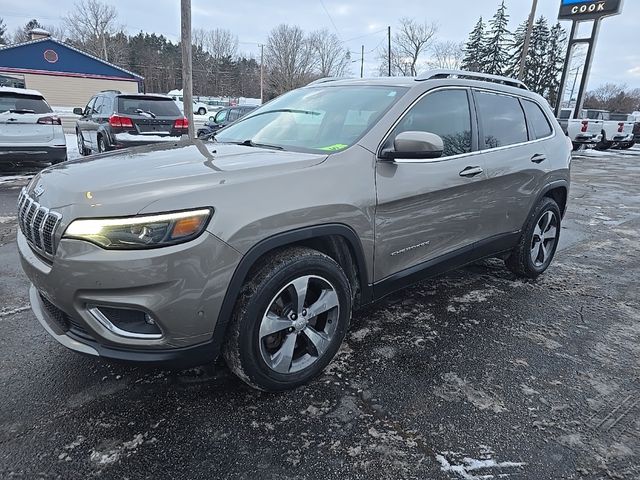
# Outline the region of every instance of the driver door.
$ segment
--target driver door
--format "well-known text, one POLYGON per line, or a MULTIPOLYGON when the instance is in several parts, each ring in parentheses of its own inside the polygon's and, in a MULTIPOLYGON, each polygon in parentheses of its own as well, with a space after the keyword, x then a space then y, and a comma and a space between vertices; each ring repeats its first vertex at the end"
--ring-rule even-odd
POLYGON ((442 157, 433 159, 398 159, 394 161, 378 159, 376 169, 377 203, 375 223, 375 281, 399 279, 440 262, 448 262, 452 256, 462 255, 464 251, 472 249, 475 243, 490 236, 492 216, 500 213, 499 201, 489 188, 482 156, 478 154, 477 129, 471 95, 467 88, 448 88, 429 92, 420 99, 406 112, 389 136, 382 148, 392 147, 396 134, 407 131, 422 131, 436 134, 443 138, 444 148, 442 157))

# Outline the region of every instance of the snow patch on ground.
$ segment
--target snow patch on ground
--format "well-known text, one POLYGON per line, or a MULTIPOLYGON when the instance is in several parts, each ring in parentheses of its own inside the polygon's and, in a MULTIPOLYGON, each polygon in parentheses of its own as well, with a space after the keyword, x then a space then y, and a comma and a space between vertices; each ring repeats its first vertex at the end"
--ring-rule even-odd
POLYGON ((526 465, 526 463, 520 462, 498 462, 491 457, 493 452, 487 448, 483 453, 481 459, 476 459, 465 456, 455 452, 444 452, 436 455, 436 459, 440 465, 442 471, 455 474, 456 476, 465 480, 487 480, 497 478, 507 478, 511 473, 505 473, 504 470, 515 469, 520 469, 526 465))
POLYGON ((140 446, 144 443, 145 439, 143 434, 138 434, 130 441, 124 442, 120 445, 102 450, 94 449, 90 456, 90 461, 102 466, 106 466, 117 462, 123 455, 128 456, 140 446))
POLYGON ((12 223, 18 218, 15 216, 0 216, 0 224, 11 223, 12 223))
POLYGON ((21 306, 23 307, 12 308, 4 310, 0 310, 0 318, 2 318, 10 316, 26 311, 30 309, 30 306, 21 306))

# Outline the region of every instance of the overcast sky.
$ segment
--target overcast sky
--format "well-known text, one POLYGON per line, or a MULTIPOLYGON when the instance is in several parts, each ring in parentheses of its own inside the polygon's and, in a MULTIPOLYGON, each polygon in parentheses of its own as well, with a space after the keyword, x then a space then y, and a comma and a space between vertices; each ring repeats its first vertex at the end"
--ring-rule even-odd
MULTIPOLYGON (((337 33, 351 51, 359 58, 361 45, 365 45, 365 73, 374 74, 378 67, 377 50, 385 40, 387 24, 394 27, 399 17, 406 16, 437 22, 440 27, 438 37, 442 40, 464 41, 480 15, 487 19, 492 16, 499 4, 499 0, 398 0, 394 1, 370 0, 260 0, 217 1, 193 0, 193 28, 227 28, 239 37, 241 51, 258 56, 258 44, 266 41, 270 30, 280 23, 298 24, 307 31, 325 27, 337 33)), ((627 83, 631 87, 640 87, 640 51, 636 49, 640 4, 639 0, 626 0, 623 15, 605 19, 600 33, 589 87, 593 88, 605 82, 627 83)), ((118 9, 120 22, 132 34, 142 31, 162 34, 177 42, 180 29, 179 0, 109 0, 118 9)), ((62 17, 73 8, 73 0, 30 0, 23 2, 0 0, 0 16, 4 18, 10 32, 33 17, 44 24, 59 24, 62 17)), ((506 0, 512 30, 527 17, 530 7, 528 0, 506 0)), ((539 0, 538 13, 552 20, 557 18, 560 0, 539 0)), ((359 65, 353 64, 353 73, 359 69, 359 65)), ((571 22, 563 22, 568 31, 571 22)))

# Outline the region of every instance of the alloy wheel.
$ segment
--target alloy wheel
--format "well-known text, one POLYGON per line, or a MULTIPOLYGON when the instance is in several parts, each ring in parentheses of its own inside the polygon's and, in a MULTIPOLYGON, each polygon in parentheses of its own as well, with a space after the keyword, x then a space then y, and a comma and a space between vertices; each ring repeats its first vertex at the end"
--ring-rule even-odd
POLYGON ((558 237, 558 220, 554 211, 546 211, 540 218, 536 224, 533 235, 531 246, 531 259, 534 265, 539 268, 545 265, 552 254, 558 237))
POLYGON ((309 275, 296 278, 279 291, 271 301, 262 318, 259 331, 259 345, 262 358, 269 368, 280 374, 290 374, 298 372, 308 367, 320 359, 330 346, 336 332, 340 310, 339 300, 336 290, 329 281, 319 276, 309 275))

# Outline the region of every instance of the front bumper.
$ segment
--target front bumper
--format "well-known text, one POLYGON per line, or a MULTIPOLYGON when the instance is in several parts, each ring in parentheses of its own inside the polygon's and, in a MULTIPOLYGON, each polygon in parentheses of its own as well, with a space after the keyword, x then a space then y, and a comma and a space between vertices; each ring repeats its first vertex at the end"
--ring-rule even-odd
POLYGON ((130 251, 107 251, 87 242, 63 239, 60 243, 53 262, 49 263, 34 253, 25 237, 18 232, 18 245, 23 268, 32 283, 30 298, 33 311, 48 333, 64 346, 81 353, 119 360, 158 364, 170 363, 182 366, 202 364, 214 360, 218 354, 212 345, 214 329, 227 286, 239 260, 240 254, 208 232, 188 243, 159 249, 130 251), (144 339, 120 335, 99 321, 91 311, 94 306, 116 309, 132 309, 145 312, 152 316, 161 332, 160 338, 144 339))
POLYGON ((0 166, 10 166, 14 167, 23 166, 42 166, 63 161, 67 158, 67 151, 66 146, 0 146, 0 166))

